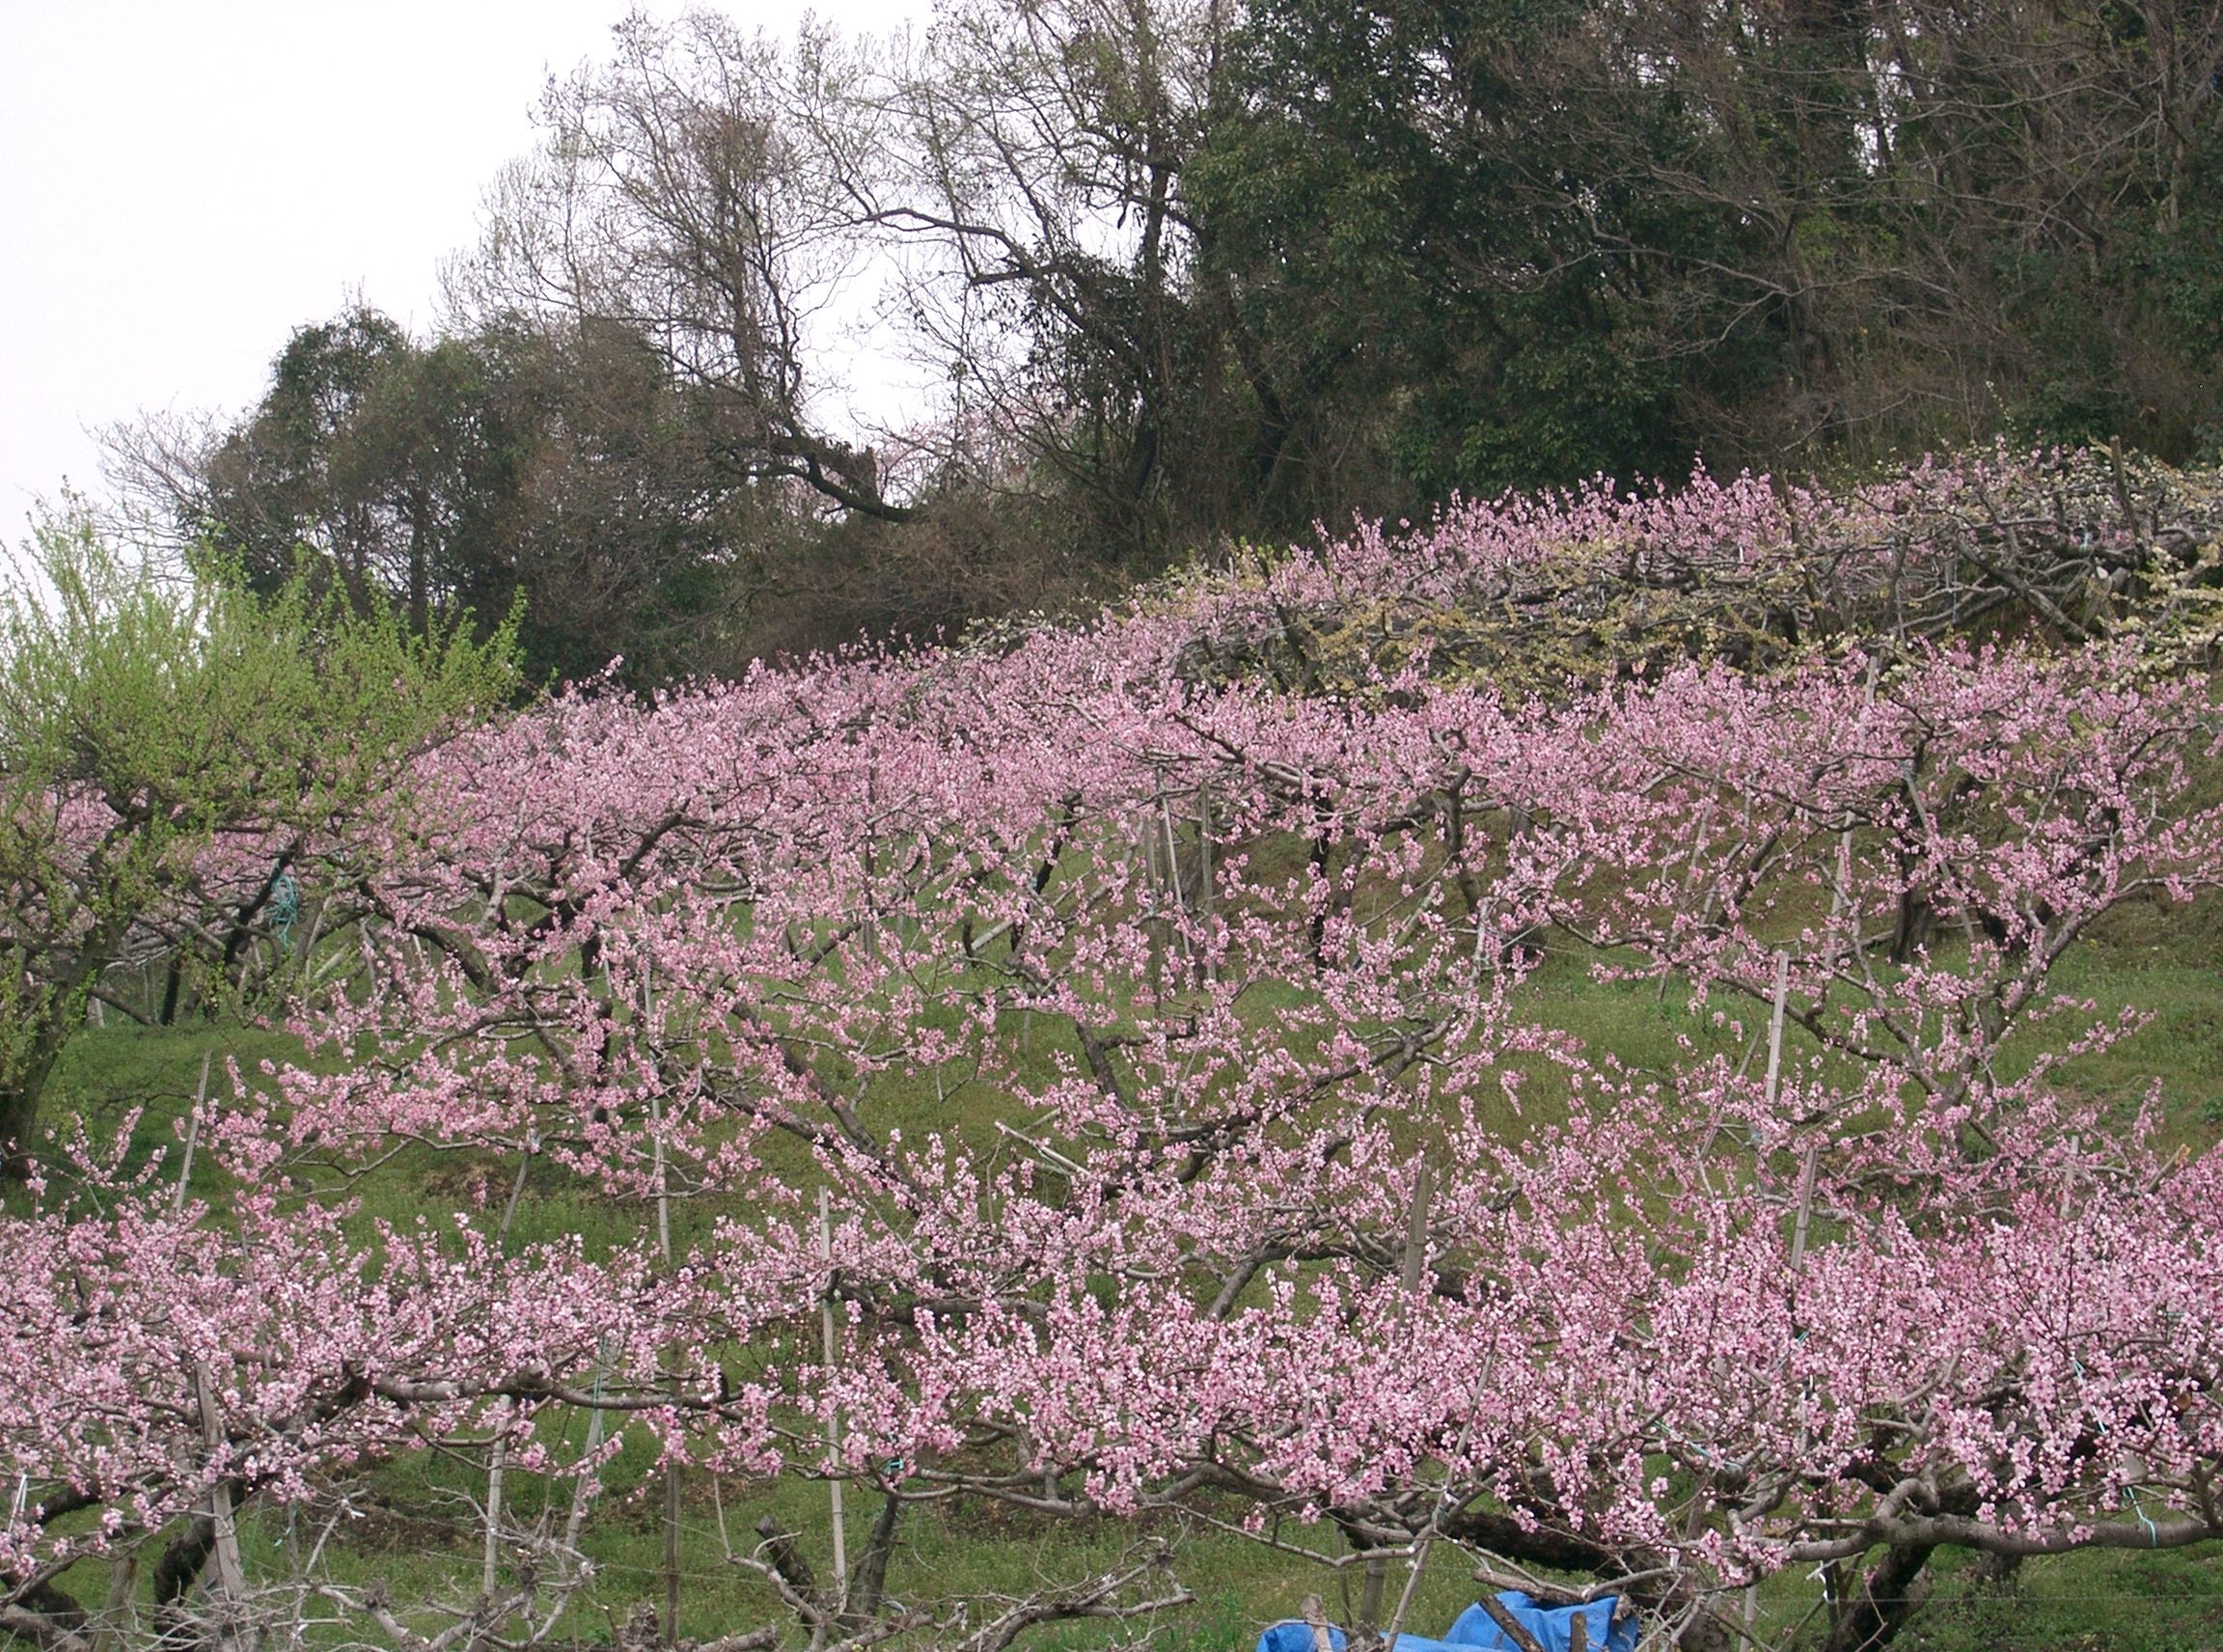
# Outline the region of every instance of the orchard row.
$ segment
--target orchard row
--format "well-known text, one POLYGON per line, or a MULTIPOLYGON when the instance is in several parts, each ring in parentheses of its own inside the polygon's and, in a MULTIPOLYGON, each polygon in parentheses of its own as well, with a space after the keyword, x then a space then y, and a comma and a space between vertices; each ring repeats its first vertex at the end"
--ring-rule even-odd
MULTIPOLYGON (((370 1464, 439 1442, 575 1485, 569 1528, 490 1581, 472 1636, 547 1634, 585 1576, 579 1538, 615 1430, 564 1448, 548 1419, 581 1407, 655 1431, 667 1457, 739 1477, 837 1478, 893 1507, 979 1499, 1075 1519, 1174 1509, 1326 1555, 1325 1528, 1398 1562, 1460 1545, 1507 1581, 1580 1573, 1627 1593, 1678 1644, 1728 1644, 1743 1588, 1792 1568, 1830 1579, 1819 1645, 1880 1645, 1905 1621, 1934 1555, 2184 1546, 2223 1538, 2223 1157, 2156 1151, 2161 1095, 2126 1117, 2056 1082, 2058 1062, 2134 1031, 2057 994, 2054 966, 2113 910, 2188 900, 2223 876, 2223 812, 2208 799, 2217 723, 2205 682, 2099 624, 2054 647, 1900 636, 1779 652, 1767 671, 1650 658, 1519 697, 1416 643, 1329 682, 1317 617, 1372 603, 1446 616, 1569 543, 1710 547, 1714 580, 1831 528, 1746 484, 1466 514, 1402 541, 1369 534, 1262 572, 1169 589, 1084 629, 1036 628, 997 647, 821 660, 638 701, 581 692, 436 745, 366 817, 204 845, 201 888, 245 906, 283 870, 307 888, 289 1013, 319 1060, 238 1075, 190 1127, 233 1192, 213 1209, 120 1140, 59 1144, 0 1281, 0 1461, 21 1492, 0 1541, 0 1625, 66 1652, 89 1652, 67 1590, 88 1558, 153 1543, 178 1614, 232 1635, 259 1585, 224 1557, 235 1509, 325 1506, 370 1464), (1583 1044, 1551 1019, 1537 970, 1660 1006, 1675 1054, 1644 1067, 1583 1044), (362 1179, 446 1156, 477 1178, 480 1208, 398 1228, 359 1217, 362 1179), (623 1213, 617 1241, 524 1242, 515 1227, 529 1183, 623 1213)), ((892 1633, 999 1646, 1036 1622, 1165 1606, 1181 1556, 997 1614, 883 1599, 884 1550, 835 1596, 761 1552, 742 1561, 820 1642, 892 1633)), ((321 1583, 366 1633, 412 1635, 380 1599, 321 1583)), ((114 811, 64 797, 93 843, 114 811)))

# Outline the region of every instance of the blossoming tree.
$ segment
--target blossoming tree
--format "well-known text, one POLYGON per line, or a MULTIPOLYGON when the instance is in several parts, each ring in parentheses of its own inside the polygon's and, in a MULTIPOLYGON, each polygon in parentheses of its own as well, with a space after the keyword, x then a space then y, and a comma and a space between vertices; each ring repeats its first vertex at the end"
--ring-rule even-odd
MULTIPOLYGON (((1518 700, 1413 652, 1342 689, 1195 665, 1289 643, 1304 582, 1408 577, 1360 544, 1250 583, 1194 591, 997 650, 822 661, 635 703, 579 695, 439 748, 415 766, 409 806, 364 841, 347 978, 297 1011, 303 1036, 343 1059, 277 1069, 195 1124, 238 1194, 218 1211, 88 1142, 10 1226, 0 1451, 20 1491, 0 1550, 0 1624, 61 1652, 91 1652, 114 1616, 72 1583, 144 1552, 172 1622, 225 1641, 313 1598, 398 1647, 509 1646, 550 1635, 584 1576, 580 1531, 613 1434, 564 1447, 547 1418, 583 1409, 652 1429, 670 1464, 842 1484, 878 1507, 870 1541, 827 1580, 778 1528, 730 1557, 814 1643, 1007 1644, 1040 1622, 1160 1611, 1183 1601, 1178 1545, 986 1606, 891 1590, 888 1566, 906 1508, 980 1501, 1072 1519, 1165 1513, 1368 1574, 1371 1628, 1408 1628, 1409 1576, 1454 1550, 1504 1583, 1637 1602, 1657 1644, 1881 1646, 1910 1618, 1940 1554, 2180 1547, 2223 1538, 2223 1157, 2159 1151, 2154 1107, 2124 1119, 2055 1082, 2058 1059, 2122 1036, 2048 984, 2067 950, 2127 899, 2187 896, 2223 876, 2223 814, 2198 789, 2215 722, 2203 686, 2105 637, 2052 650, 1891 638, 1752 672, 1691 663, 1518 700), (322 1511, 361 1466, 432 1441, 479 1453, 489 1475, 482 1587, 444 1626, 303 1562, 259 1581, 228 1534, 251 1501, 322 1511), (1572 937, 1603 977, 1652 980, 1719 1013, 1645 1069, 1556 1027, 1532 974, 1572 937), (367 1231, 349 1191, 401 1149, 455 1156, 487 1191, 477 1214, 367 1231), (643 1220, 621 1243, 511 1244, 522 1190, 551 1177, 643 1220), (505 1466, 574 1481, 567 1524, 506 1526, 494 1483, 505 1466), (1755 1621, 1743 1591, 1794 1569, 1825 1584, 1806 1619, 1755 1621)), ((1554 528, 1532 510, 1436 535, 1419 560, 1472 583, 1554 528)), ((1585 501, 1559 531, 1632 535, 1660 526, 1659 501, 1585 501)), ((1759 501, 1716 489, 1721 539, 1753 534, 1759 501)))

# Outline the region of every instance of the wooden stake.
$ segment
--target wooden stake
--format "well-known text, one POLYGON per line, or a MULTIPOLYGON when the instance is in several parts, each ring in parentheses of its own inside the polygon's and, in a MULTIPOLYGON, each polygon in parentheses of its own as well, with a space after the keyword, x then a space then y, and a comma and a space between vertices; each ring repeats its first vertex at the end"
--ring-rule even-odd
MULTIPOLYGON (((237 1644, 235 1617, 245 1601, 245 1582, 228 1484, 219 1477, 211 1487, 209 1508, 223 1620, 216 1638, 220 1649, 237 1644)), ((205 1051, 173 1200, 173 1216, 182 1213, 202 1112, 206 1104, 213 1052, 205 1051)), ((212 1463, 223 1443, 213 1386, 206 1361, 196 1357, 192 1368, 204 1444, 212 1463)))
POLYGON ((867 765, 865 837, 861 856, 864 877, 864 895, 865 913, 862 927, 866 958, 877 961, 880 954, 877 927, 879 915, 876 885, 877 761, 867 765))
POLYGON ((182 1212, 197 1140, 200 1115, 206 1104, 213 1052, 205 1051, 193 1108, 182 1151, 178 1177, 174 1193, 172 1213, 174 1217, 182 1212))
POLYGON ((664 1640, 667 1645, 676 1645, 679 1587, 680 1485, 678 1466, 675 1460, 667 1465, 664 1557, 665 1579, 664 1640))
MULTIPOLYGON (((1808 1141, 1802 1159, 1790 1264, 1794 1276, 1801 1272, 1807 1245, 1820 1142, 1818 1138, 1808 1141)), ((1777 991, 1772 1025, 1768 1094, 1771 1113, 1777 1090, 1777 1075, 1784 1016, 1785 981, 1788 962, 1787 954, 1778 952, 1777 991)), ((1743 1611, 1747 1639, 1758 1615, 1757 1586, 1753 1583, 1744 1590, 1743 1611)))
POLYGON ((1185 957, 1189 951, 1187 928, 1184 921, 1188 914, 1188 901, 1181 875, 1175 824, 1165 785, 1163 771, 1159 771, 1157 782, 1157 800, 1165 857, 1166 885, 1170 897, 1167 910, 1167 948, 1170 955, 1176 942, 1185 957))
POLYGON ((1808 1142, 1802 1162, 1797 1214, 1791 1257, 1791 1268, 1795 1274, 1801 1271, 1807 1246, 1820 1143, 1818 1139, 1808 1142))
MULTIPOLYGON (((1212 851, 1212 817, 1210 785, 1206 783, 1199 785, 1197 825, 1199 865, 1198 914, 1208 927, 1213 913, 1214 892, 1214 868, 1212 851)), ((1205 970, 1207 981, 1216 981, 1218 977, 1217 966, 1208 950, 1205 970)))
MULTIPOLYGON (((846 1608, 847 1569, 844 1514, 844 1484, 838 1471, 839 1418, 837 1412, 829 1418, 829 1480, 832 1530, 833 1571, 833 1595, 837 1614, 846 1608)), ((824 1363, 830 1374, 834 1366, 837 1348, 832 1264, 833 1254, 833 1229, 829 1191, 822 1186, 819 1191, 821 1258, 829 1263, 828 1286, 822 1298, 822 1342, 824 1363)))
MULTIPOLYGON (((681 1491, 679 1462, 668 1454, 665 1475, 665 1541, 664 1545, 665 1605, 661 1619, 664 1644, 676 1645, 679 1591, 681 1491)), ((660 1093, 651 1087, 649 1093, 654 1178, 656 1189, 659 1253, 665 1275, 672 1273, 671 1202, 667 1162, 661 1125, 660 1093)), ((644 967, 641 1031, 645 1037, 652 1005, 652 977, 648 968, 644 967)), ((676 1392, 679 1381, 678 1371, 669 1368, 669 1354, 666 1350, 668 1385, 676 1392)))
POLYGON ((487 1479, 487 1495, 482 1560, 481 1591, 483 1600, 491 1601, 498 1582, 499 1539, 507 1437, 505 1433, 498 1433, 491 1448, 487 1479))
MULTIPOLYGON (((246 1586, 229 1484, 220 1477, 211 1486, 209 1511, 213 1531, 220 1599, 221 1623, 216 1644, 223 1649, 240 1644, 237 1618, 246 1602, 246 1586)), ((204 1444, 211 1462, 223 1444, 213 1386, 205 1360, 194 1360, 196 1401, 201 1417, 204 1444)))
POLYGON ((669 1273, 672 1261, 668 1176, 661 1128, 660 1097, 652 1089, 649 1097, 652 1130, 653 1173, 657 1189, 657 1208, 659 1252, 665 1270, 669 1273))
POLYGON ((1402 1289, 1409 1299, 1419 1291, 1426 1255, 1433 1185, 1432 1164, 1424 1157, 1417 1162, 1411 1204, 1401 1278, 1402 1289))
MULTIPOLYGON (((566 1576, 575 1564, 589 1504, 589 1474, 583 1473, 575 1483, 571 1507, 567 1517, 563 1542, 566 1576)), ((605 1413, 597 1402, 590 1410, 583 1459, 591 1459, 599 1452, 605 1430, 605 1413)), ((591 1392, 592 1400, 599 1402, 602 1396, 607 1360, 607 1349, 598 1345, 591 1392)))
MULTIPOLYGON (((1417 1296, 1425 1264, 1433 1185, 1432 1164, 1423 1156, 1416 1164, 1401 1274, 1401 1288, 1407 1300, 1417 1296)), ((1388 1560, 1376 1556, 1366 1560, 1361 1593, 1360 1621, 1369 1631, 1377 1627, 1386 1588, 1388 1560)))
POLYGON ((520 1204, 532 1160, 537 1154, 537 1131, 529 1130, 525 1146, 501 1221, 497 1237, 498 1248, 507 1253, 507 1241, 520 1204))
POLYGON ((1781 1060, 1785 1029, 1790 958, 1787 951, 1776 952, 1774 984, 1770 1032, 1769 1058, 1766 1080, 1766 1102, 1771 1115, 1779 1095, 1781 1060))

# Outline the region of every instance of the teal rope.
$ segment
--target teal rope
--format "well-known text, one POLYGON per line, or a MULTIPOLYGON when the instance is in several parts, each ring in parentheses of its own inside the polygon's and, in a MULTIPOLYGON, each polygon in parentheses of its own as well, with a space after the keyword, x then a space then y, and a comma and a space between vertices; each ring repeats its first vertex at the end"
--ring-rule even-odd
POLYGON ((2135 1486, 2127 1487, 2133 1512, 2149 1531, 2151 1547, 2158 1549, 2158 1527, 2144 1511, 2135 1486))
POLYGON ((280 870, 271 882, 267 910, 270 926, 285 952, 291 953, 290 930, 300 915, 301 895, 298 884, 288 871, 280 870))

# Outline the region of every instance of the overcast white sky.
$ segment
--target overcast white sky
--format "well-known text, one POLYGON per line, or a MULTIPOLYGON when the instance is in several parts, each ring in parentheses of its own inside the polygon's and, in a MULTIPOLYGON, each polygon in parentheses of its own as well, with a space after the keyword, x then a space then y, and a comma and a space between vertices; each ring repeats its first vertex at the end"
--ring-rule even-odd
MULTIPOLYGON (((294 326, 335 315, 356 294, 420 331, 435 320, 439 262, 474 239, 479 193, 503 162, 532 147, 530 114, 546 76, 601 54, 628 0, 0 0, 0 544, 20 544, 36 497, 98 483, 97 451, 87 432, 148 410, 237 412, 259 398, 270 363, 294 326)), ((786 36, 811 8, 848 32, 880 33, 929 11, 927 0, 750 0, 723 8, 744 25, 786 36)), ((654 0, 641 9, 665 16, 695 8, 654 0)))

